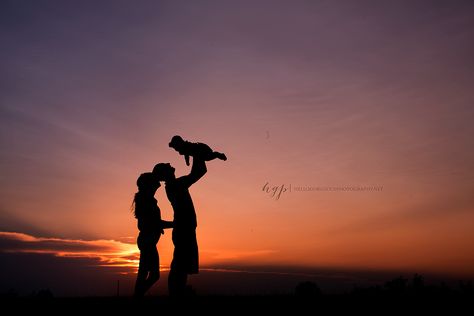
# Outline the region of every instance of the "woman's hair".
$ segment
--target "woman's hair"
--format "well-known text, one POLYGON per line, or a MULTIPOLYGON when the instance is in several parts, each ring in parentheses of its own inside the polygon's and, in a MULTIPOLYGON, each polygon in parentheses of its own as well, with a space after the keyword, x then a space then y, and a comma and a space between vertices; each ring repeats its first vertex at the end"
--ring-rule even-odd
POLYGON ((158 187, 159 187, 159 183, 156 177, 153 173, 149 172, 145 172, 147 173, 142 173, 138 178, 136 183, 138 188, 138 192, 135 193, 131 208, 135 217, 137 217, 136 210, 136 203, 138 199, 139 199, 141 194, 149 188, 152 187, 158 183, 158 187))

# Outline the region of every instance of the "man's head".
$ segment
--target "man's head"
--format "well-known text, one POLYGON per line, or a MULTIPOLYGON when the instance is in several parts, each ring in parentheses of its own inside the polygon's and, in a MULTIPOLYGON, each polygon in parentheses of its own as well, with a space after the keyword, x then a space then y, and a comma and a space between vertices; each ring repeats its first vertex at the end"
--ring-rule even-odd
POLYGON ((169 164, 171 163, 157 163, 153 169, 152 173, 161 181, 168 181, 174 179, 175 179, 175 168, 174 168, 169 164))

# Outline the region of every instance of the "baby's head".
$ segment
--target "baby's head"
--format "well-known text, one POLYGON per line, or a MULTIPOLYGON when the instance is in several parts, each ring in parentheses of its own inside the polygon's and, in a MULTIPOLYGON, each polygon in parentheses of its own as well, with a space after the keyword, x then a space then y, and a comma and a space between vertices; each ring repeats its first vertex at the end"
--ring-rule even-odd
POLYGON ((173 136, 170 143, 169 142, 169 147, 174 148, 176 150, 178 150, 184 144, 184 140, 180 136, 176 135, 177 136, 173 136))

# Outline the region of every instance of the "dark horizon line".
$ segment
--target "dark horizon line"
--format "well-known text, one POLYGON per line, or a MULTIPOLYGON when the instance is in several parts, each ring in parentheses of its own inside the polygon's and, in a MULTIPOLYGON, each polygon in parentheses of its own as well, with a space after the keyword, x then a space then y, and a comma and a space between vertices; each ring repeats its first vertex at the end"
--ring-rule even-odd
POLYGON ((387 268, 355 267, 327 266, 323 266, 303 264, 300 265, 296 264, 245 264, 234 262, 227 262, 223 263, 202 265, 201 271, 212 270, 224 270, 221 272, 232 272, 232 270, 237 270, 234 272, 249 273, 260 273, 297 275, 304 276, 323 276, 327 277, 331 274, 345 274, 368 275, 388 275, 410 277, 416 275, 420 275, 434 279, 448 279, 452 280, 459 279, 474 279, 474 273, 462 273, 440 272, 435 272, 420 268, 419 269, 413 268, 387 268))

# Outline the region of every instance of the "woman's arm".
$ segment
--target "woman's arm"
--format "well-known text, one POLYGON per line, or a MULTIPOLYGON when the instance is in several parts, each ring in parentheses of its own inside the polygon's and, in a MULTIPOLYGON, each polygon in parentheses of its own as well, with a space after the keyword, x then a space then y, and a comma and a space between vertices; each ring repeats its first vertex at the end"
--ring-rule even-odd
POLYGON ((172 221, 167 221, 163 220, 161 221, 162 223, 162 228, 164 229, 173 228, 174 226, 174 222, 172 221))

